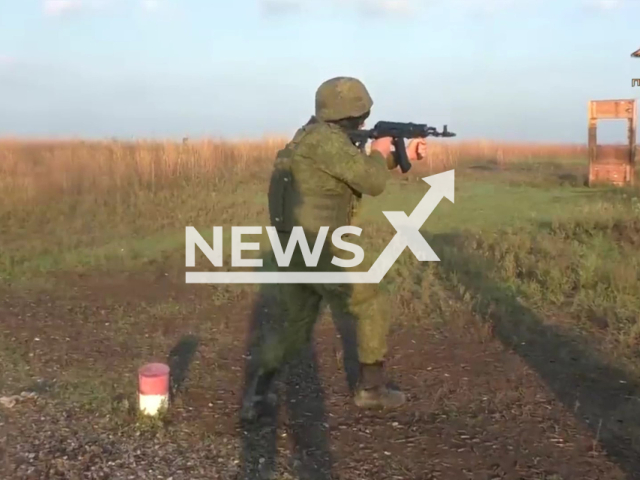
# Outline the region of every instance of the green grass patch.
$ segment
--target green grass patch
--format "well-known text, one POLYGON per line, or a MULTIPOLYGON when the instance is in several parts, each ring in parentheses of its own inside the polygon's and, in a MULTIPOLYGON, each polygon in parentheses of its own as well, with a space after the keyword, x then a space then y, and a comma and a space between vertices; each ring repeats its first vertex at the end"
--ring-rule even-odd
MULTIPOLYGON (((422 229, 442 262, 422 265, 406 250, 380 286, 391 294, 398 317, 446 323, 461 304, 486 317, 500 302, 517 302, 548 322, 561 323, 612 356, 630 361, 637 359, 640 343, 640 203, 637 189, 587 188, 583 186, 584 164, 551 160, 506 164, 478 164, 456 169, 456 203, 443 199, 422 229)), ((211 242, 211 226, 225 226, 224 242, 228 245, 231 225, 267 225, 266 197, 267 177, 252 176, 249 180, 219 184, 215 192, 201 179, 110 197, 73 196, 56 203, 2 213, 7 227, 0 230, 0 274, 3 283, 14 285, 13 289, 45 282, 53 274, 68 272, 105 273, 146 271, 159 265, 181 279, 184 273, 184 227, 196 225, 204 238, 211 242)), ((405 177, 394 180, 380 197, 366 198, 357 223, 363 228, 363 240, 368 254, 375 258, 395 233, 382 212, 395 210, 410 213, 430 187, 418 178, 405 177)), ((209 301, 216 305, 243 300, 253 287, 235 285, 212 287, 209 301)), ((202 254, 196 264, 212 269, 202 254)), ((225 264, 229 265, 230 252, 225 250, 225 264)), ((260 244, 268 248, 264 234, 260 244)), ((55 290, 57 284, 49 283, 48 288, 55 290)))

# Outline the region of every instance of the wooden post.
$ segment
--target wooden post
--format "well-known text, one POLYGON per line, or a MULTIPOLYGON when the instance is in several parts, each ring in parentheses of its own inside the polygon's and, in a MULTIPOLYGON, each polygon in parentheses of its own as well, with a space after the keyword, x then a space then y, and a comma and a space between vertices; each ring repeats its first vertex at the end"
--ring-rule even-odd
POLYGON ((636 138, 637 107, 635 98, 626 100, 595 100, 589 102, 588 137, 589 165, 589 175, 588 182, 589 186, 599 183, 605 182, 620 186, 634 183, 635 172, 636 138), (597 144, 597 121, 605 119, 628 119, 628 146, 616 147, 609 148, 605 151, 600 151, 597 144))
POLYGON ((637 104, 634 99, 632 109, 633 107, 632 116, 629 121, 628 138, 630 149, 630 161, 628 169, 628 174, 629 182, 632 186, 635 182, 636 155, 637 151, 636 140, 637 116, 637 104))

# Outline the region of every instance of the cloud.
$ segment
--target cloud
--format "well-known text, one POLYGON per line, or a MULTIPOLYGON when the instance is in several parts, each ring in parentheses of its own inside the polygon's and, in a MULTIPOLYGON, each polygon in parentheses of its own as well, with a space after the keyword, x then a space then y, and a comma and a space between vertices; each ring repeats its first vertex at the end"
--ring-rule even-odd
POLYGON ((624 5, 624 0, 585 0, 585 4, 590 7, 595 8, 599 10, 614 10, 619 8, 624 5))
POLYGON ((337 7, 341 9, 346 6, 363 14, 372 15, 407 13, 413 11, 416 6, 423 2, 419 0, 331 0, 328 2, 317 0, 258 0, 260 9, 267 15, 281 15, 306 11, 315 8, 327 6, 337 7))
POLYGON ((44 13, 49 16, 59 17, 76 12, 92 9, 97 10, 112 6, 119 0, 43 0, 42 4, 44 13))
POLYGON ((416 2, 411 0, 360 0, 353 2, 362 13, 375 15, 398 14, 405 14, 413 12, 416 7, 416 2))
MULTIPOLYGON (((259 6, 264 14, 273 15, 307 12, 317 8, 332 7, 341 9, 348 8, 362 14, 382 16, 387 15, 409 14, 425 8, 446 6, 466 14, 494 14, 511 10, 526 8, 546 8, 558 2, 555 0, 402 0, 258 0, 259 6)), ((607 11, 616 10, 629 4, 629 0, 577 0, 577 7, 589 7, 607 11)))
POLYGON ((59 17, 76 12, 92 10, 97 11, 107 8, 115 7, 124 4, 133 4, 137 3, 145 12, 155 12, 160 10, 164 3, 160 0, 138 0, 135 3, 128 0, 43 0, 42 4, 44 13, 49 16, 59 17))
POLYGON ((449 0, 445 2, 441 0, 318 0, 258 0, 259 6, 264 13, 271 15, 286 14, 307 11, 315 8, 328 7, 333 7, 341 9, 348 8, 362 14, 379 16, 390 15, 403 15, 413 13, 420 9, 445 5, 454 5, 454 8, 472 12, 476 11, 491 12, 519 6, 523 6, 540 1, 552 1, 550 0, 449 0))
POLYGON ((305 6, 308 3, 303 0, 259 0, 259 6, 263 13, 269 15, 281 15, 301 11, 305 6))
POLYGON ((14 65, 16 62, 16 58, 11 56, 7 55, 0 54, 0 66, 7 66, 14 65))
POLYGON ((160 7, 160 3, 159 0, 142 0, 141 4, 143 9, 148 12, 153 12, 157 11, 160 7))
POLYGON ((84 0, 44 0, 43 7, 45 14, 53 16, 59 16, 75 11, 81 10, 86 6, 84 0))

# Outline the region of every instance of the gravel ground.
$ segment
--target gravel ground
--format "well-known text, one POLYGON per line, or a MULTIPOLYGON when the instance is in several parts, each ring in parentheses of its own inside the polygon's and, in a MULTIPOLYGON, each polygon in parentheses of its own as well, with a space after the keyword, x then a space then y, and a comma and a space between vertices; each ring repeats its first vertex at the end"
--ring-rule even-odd
MULTIPOLYGON (((237 411, 245 374, 246 334, 250 329, 251 313, 241 303, 227 304, 219 317, 235 321, 210 323, 211 312, 170 311, 165 315, 136 316, 120 325, 119 331, 104 326, 118 317, 98 303, 96 298, 84 296, 80 313, 68 314, 66 302, 32 299, 23 305, 0 308, 6 363, 2 363, 3 386, 0 403, 0 480, 97 479, 250 480, 263 478, 329 480, 498 480, 629 480, 640 478, 640 440, 633 437, 640 428, 633 398, 639 397, 633 384, 620 382, 609 369, 583 369, 578 352, 546 331, 512 347, 470 329, 437 330, 419 326, 396 328, 390 338, 389 372, 408 394, 409 404, 389 414, 359 412, 351 402, 337 333, 330 321, 317 325, 314 346, 280 383, 281 403, 278 417, 247 428, 238 424, 237 411), (176 352, 175 341, 190 331, 200 336, 183 384, 164 421, 136 421, 133 373, 140 362, 140 344, 152 352, 176 352), (32 387, 17 387, 35 375, 52 380, 32 387), (128 397, 110 398, 116 392, 128 392, 128 397), (93 382, 97 371, 105 382, 93 382)), ((128 285, 118 287, 137 298, 143 296, 128 285)), ((183 305, 194 305, 194 299, 186 298, 183 305)))

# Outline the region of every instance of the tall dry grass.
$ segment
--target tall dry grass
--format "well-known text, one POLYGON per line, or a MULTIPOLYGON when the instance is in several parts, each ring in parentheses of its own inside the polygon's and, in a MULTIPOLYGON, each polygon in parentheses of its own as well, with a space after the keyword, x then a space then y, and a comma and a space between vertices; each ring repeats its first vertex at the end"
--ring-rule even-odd
MULTIPOLYGON (((239 143, 205 140, 194 142, 157 142, 145 141, 127 142, 105 141, 0 141, 0 194, 5 202, 29 203, 52 200, 59 196, 101 195, 116 191, 158 188, 171 182, 204 180, 212 187, 251 175, 264 175, 268 173, 276 151, 286 143, 285 139, 264 139, 239 143)), ((428 144, 428 156, 413 172, 417 174, 453 168, 461 163, 472 161, 494 161, 499 163, 544 157, 560 159, 586 155, 586 147, 579 145, 506 144, 486 141, 464 142, 449 142, 433 141, 428 144)))
POLYGON ((190 144, 166 142, 81 142, 22 142, 8 141, 0 142, 0 192, 4 197, 24 202, 54 198, 58 195, 97 195, 117 191, 160 186, 177 179, 188 180, 206 177, 213 185, 232 174, 241 174, 265 165, 282 142, 267 140, 237 144, 207 141, 190 144))

